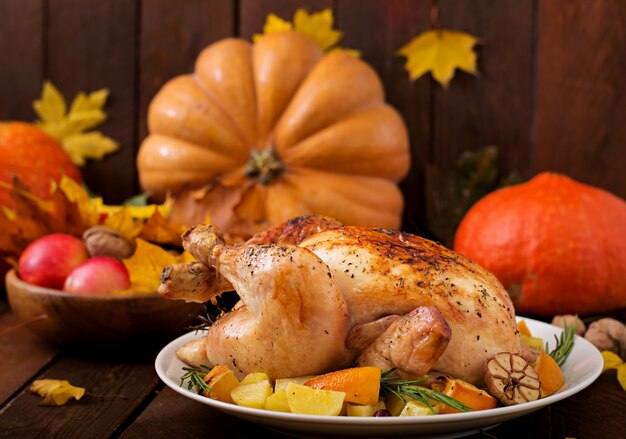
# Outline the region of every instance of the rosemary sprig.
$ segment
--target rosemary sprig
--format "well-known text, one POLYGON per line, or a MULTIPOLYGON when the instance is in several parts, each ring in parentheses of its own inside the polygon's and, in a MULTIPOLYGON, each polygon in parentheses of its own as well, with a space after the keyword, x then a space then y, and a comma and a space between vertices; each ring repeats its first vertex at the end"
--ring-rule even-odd
POLYGON ((211 314, 206 305, 203 305, 204 309, 202 313, 195 317, 198 321, 198 324, 187 327, 186 330, 193 331, 197 332, 209 329, 215 322, 216 320, 211 314))
POLYGON ((204 376, 212 369, 212 366, 202 365, 198 367, 185 367, 181 368, 186 372, 181 376, 180 386, 182 387, 187 380, 187 389, 192 390, 199 394, 201 394, 206 391, 210 390, 210 388, 204 380, 204 376))
POLYGON ((392 394, 406 402, 405 396, 418 400, 428 406, 430 410, 434 412, 433 408, 430 402, 431 399, 438 402, 442 403, 462 412, 466 412, 471 410, 471 408, 457 400, 437 391, 429 389, 420 385, 431 377, 426 376, 416 380, 405 380, 390 374, 396 369, 391 369, 381 374, 381 392, 384 396, 392 394))
POLYGON ((554 350, 548 352, 548 343, 546 342, 545 350, 556 362, 559 366, 563 365, 573 348, 576 334, 576 323, 570 325, 565 324, 563 332, 560 335, 560 337, 554 336, 556 340, 556 345, 554 350))

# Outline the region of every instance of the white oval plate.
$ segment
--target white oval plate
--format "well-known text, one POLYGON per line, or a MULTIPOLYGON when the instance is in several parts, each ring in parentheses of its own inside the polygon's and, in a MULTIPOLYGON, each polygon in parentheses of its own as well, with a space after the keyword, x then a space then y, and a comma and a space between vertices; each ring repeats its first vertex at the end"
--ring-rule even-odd
MULTIPOLYGON (((180 378, 184 364, 176 356, 175 352, 181 345, 201 335, 191 332, 176 339, 163 348, 156 358, 155 366, 158 375, 167 386, 184 396, 236 417, 259 424, 288 435, 317 437, 321 435, 375 437, 391 436, 432 437, 460 437, 478 432, 482 429, 490 428, 508 420, 525 415, 578 393, 592 383, 602 371, 603 360, 599 351, 585 339, 577 336, 572 352, 563 367, 565 384, 557 393, 539 400, 519 405, 475 412, 418 417, 340 417, 305 415, 269 411, 244 407, 218 401, 199 395, 180 386, 180 378)), ((533 336, 539 337, 548 342, 551 350, 555 344, 554 335, 559 336, 563 329, 532 319, 524 318, 533 336)))

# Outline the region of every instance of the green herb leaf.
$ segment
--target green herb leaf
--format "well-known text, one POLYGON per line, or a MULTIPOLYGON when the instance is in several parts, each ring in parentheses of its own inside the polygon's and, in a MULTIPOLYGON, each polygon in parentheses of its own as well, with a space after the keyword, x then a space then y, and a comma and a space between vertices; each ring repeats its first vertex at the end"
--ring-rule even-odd
POLYGON ((560 366, 562 366, 573 349, 576 333, 576 323, 570 325, 565 324, 563 332, 560 335, 560 337, 554 336, 556 340, 556 344, 555 349, 549 352, 548 346, 547 342, 545 350, 556 362, 560 366))
POLYGON ((186 372, 181 376, 180 386, 182 387, 187 380, 187 389, 192 390, 199 394, 210 390, 210 388, 204 380, 204 376, 213 368, 213 366, 207 365, 202 365, 198 367, 185 367, 181 368, 186 372))
POLYGON ((392 394, 405 401, 405 396, 415 399, 428 406, 431 411, 434 411, 430 401, 431 399, 438 402, 442 403, 462 412, 472 411, 470 407, 457 400, 437 391, 429 389, 420 385, 431 377, 426 376, 416 380, 405 380, 390 374, 396 369, 392 369, 381 374, 381 392, 384 396, 392 394))

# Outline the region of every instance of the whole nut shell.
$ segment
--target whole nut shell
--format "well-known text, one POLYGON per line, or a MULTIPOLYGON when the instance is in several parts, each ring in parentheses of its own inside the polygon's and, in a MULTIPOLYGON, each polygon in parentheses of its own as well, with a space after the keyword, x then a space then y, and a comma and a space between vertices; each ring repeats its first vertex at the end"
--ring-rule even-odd
POLYGON ((136 247, 136 243, 127 239, 117 232, 104 226, 95 226, 86 230, 83 234, 83 241, 90 256, 106 256, 118 259, 124 259, 130 257, 134 252, 136 247))

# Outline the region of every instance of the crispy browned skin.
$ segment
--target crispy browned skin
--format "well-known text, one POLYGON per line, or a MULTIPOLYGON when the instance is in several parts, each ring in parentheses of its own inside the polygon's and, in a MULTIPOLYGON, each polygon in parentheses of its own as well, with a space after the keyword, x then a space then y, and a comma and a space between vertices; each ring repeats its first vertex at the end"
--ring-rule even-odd
POLYGON ((316 215, 307 215, 296 217, 268 229, 256 235, 246 242, 248 244, 292 244, 296 245, 313 235, 325 230, 338 228, 343 225, 333 218, 316 215))
POLYGON ((348 304, 353 325, 369 322, 390 314, 407 314, 419 306, 432 305, 439 309, 452 330, 452 336, 447 349, 434 366, 437 370, 474 383, 482 383, 482 366, 488 358, 499 351, 518 352, 520 348, 513 306, 507 293, 494 275, 466 258, 429 240, 410 234, 387 230, 346 226, 321 232, 300 243, 301 247, 309 249, 330 267, 332 274, 348 304))
MULTIPOLYGON (((434 369, 477 384, 482 383, 482 368, 487 358, 498 352, 519 352, 520 347, 513 306, 506 292, 495 276, 466 258, 436 243, 414 235, 389 230, 336 225, 325 217, 309 216, 292 220, 276 227, 252 241, 237 248, 243 251, 268 240, 294 243, 318 257, 329 270, 330 275, 348 306, 350 326, 354 328, 394 314, 405 315, 421 306, 434 306, 440 311, 451 330, 452 334, 448 347, 434 365, 434 369)), ((202 236, 202 232, 215 233, 210 228, 189 232, 199 253, 196 257, 206 262, 231 283, 236 259, 231 257, 226 268, 220 252, 229 247, 221 243, 218 236, 202 236)), ((315 295, 315 285, 294 280, 293 284, 315 295)), ((281 276, 280 271, 273 271, 277 281, 281 276)), ((239 283, 233 287, 238 291, 245 284, 239 283)), ((292 261, 281 261, 287 267, 292 261)), ((213 290, 219 289, 217 279, 213 290)), ((223 288, 224 281, 220 279, 219 284, 223 288)), ((270 277, 271 269, 265 273, 270 277)))
POLYGON ((395 320, 376 340, 363 350, 358 359, 358 364, 364 366, 375 366, 384 371, 396 368, 399 375, 409 377, 420 377, 425 375, 445 350, 451 337, 451 330, 439 310, 434 306, 420 306, 407 314, 395 320))

